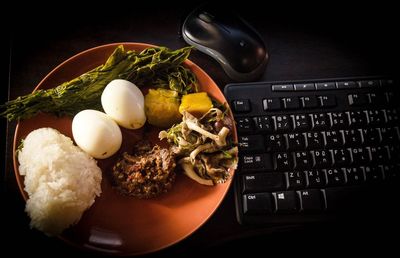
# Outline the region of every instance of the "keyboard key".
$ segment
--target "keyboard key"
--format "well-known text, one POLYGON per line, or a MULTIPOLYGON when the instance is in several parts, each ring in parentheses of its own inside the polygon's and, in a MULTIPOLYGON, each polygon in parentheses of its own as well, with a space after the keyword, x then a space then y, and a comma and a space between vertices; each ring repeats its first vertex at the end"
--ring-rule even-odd
POLYGON ((393 87, 394 85, 394 80, 388 79, 390 80, 380 80, 382 86, 387 87, 393 87))
POLYGON ((313 164, 312 159, 308 151, 298 151, 293 153, 294 154, 295 166, 296 169, 307 169, 311 168, 313 164))
POLYGON ((327 114, 325 113, 317 113, 313 114, 310 114, 310 115, 312 122, 312 129, 315 130, 323 130, 328 129, 328 124, 329 118, 327 114))
POLYGON ((299 99, 298 97, 286 97, 281 99, 284 107, 286 109, 298 109, 300 108, 300 104, 299 99))
POLYGON ((367 164, 371 161, 369 153, 369 150, 366 148, 358 147, 360 148, 351 148, 351 152, 353 161, 355 164, 362 165, 367 164))
POLYGON ((311 91, 315 90, 315 84, 313 83, 304 83, 300 84, 294 84, 294 87, 295 91, 311 91))
POLYGON ((380 131, 382 138, 382 142, 391 144, 392 143, 398 143, 400 140, 399 131, 399 127, 390 127, 388 128, 381 128, 380 131))
POLYGON ((384 125, 386 121, 385 120, 385 114, 383 110, 370 110, 366 112, 368 113, 367 114, 369 119, 369 125, 374 126, 384 125))
POLYGON ((290 117, 287 115, 281 115, 279 116, 273 116, 273 117, 275 124, 275 130, 279 132, 283 132, 290 131, 291 129, 290 117))
POLYGON ((368 183, 374 183, 383 181, 384 177, 383 170, 381 166, 365 166, 364 169, 365 176, 368 183))
POLYGON ((237 126, 239 133, 250 132, 254 131, 253 130, 253 123, 252 119, 246 117, 244 118, 238 118, 236 119, 237 123, 237 126))
POLYGON ((311 170, 306 170, 305 172, 307 179, 308 177, 309 188, 318 188, 324 186, 326 183, 326 179, 323 171, 322 171, 318 169, 313 169, 311 170))
POLYGON ((328 113, 328 114, 330 118, 330 124, 333 130, 334 129, 343 129, 348 127, 349 123, 348 117, 346 113, 342 112, 331 112, 333 113, 328 113))
POLYGON ((248 154, 241 156, 241 160, 240 161, 242 170, 255 170, 266 171, 264 170, 270 171, 273 169, 272 164, 271 155, 266 153, 262 154, 248 154))
POLYGON ((386 96, 384 94, 380 93, 369 93, 367 94, 368 98, 368 103, 371 104, 378 105, 382 105, 382 104, 386 103, 386 96))
POLYGON ((376 146, 374 147, 368 147, 368 148, 370 152, 371 162, 380 163, 378 164, 384 163, 389 160, 389 153, 388 146, 376 146))
POLYGON ((324 96, 319 96, 318 98, 320 102, 320 106, 323 107, 335 107, 337 103, 336 102, 336 97, 333 95, 326 95, 324 96))
POLYGON ((294 89, 293 84, 285 84, 281 85, 272 85, 272 91, 293 91, 294 89))
POLYGON ((399 182, 400 178, 400 163, 398 164, 391 164, 382 166, 382 171, 383 169, 385 179, 390 181, 391 182, 396 183, 394 182, 399 182))
POLYGON ((348 212, 352 210, 355 206, 360 204, 360 198, 362 197, 360 188, 352 186, 353 187, 337 187, 327 188, 322 191, 325 193, 326 207, 328 211, 335 211, 348 212))
POLYGON ((368 96, 366 94, 360 93, 353 93, 348 95, 348 101, 350 106, 364 106, 369 103, 368 99, 368 96))
POLYGON ((316 90, 331 90, 336 89, 336 86, 334 82, 323 82, 321 83, 316 83, 316 90))
POLYGON ((306 189, 308 190, 303 190, 297 191, 298 197, 299 195, 302 211, 307 212, 320 211, 325 208, 324 200, 321 191, 317 189, 306 189))
POLYGON ((274 154, 274 169, 276 170, 283 171, 290 170, 293 168, 293 164, 292 157, 289 153, 283 152, 279 152, 274 154))
POLYGON ((290 134, 286 134, 288 149, 291 150, 298 150, 305 149, 306 146, 305 139, 304 135, 300 133, 288 133, 290 134))
POLYGON ((359 86, 353 81, 346 81, 342 82, 337 82, 336 85, 338 89, 351 89, 356 88, 359 86))
POLYGON ((318 107, 318 103, 319 103, 316 97, 314 96, 303 96, 305 97, 300 97, 303 109, 304 108, 314 108, 318 107))
POLYGON ((273 193, 276 199, 277 213, 293 213, 297 211, 298 209, 298 203, 296 193, 293 191, 280 191, 282 192, 277 192, 273 193))
POLYGON ((399 124, 399 112, 395 109, 387 109, 386 111, 385 109, 386 120, 387 124, 399 124))
POLYGON ((311 124, 309 118, 310 117, 305 114, 296 114, 298 115, 293 115, 291 116, 294 122, 294 129, 298 131, 306 131, 310 129, 311 128, 311 124))
POLYGON ((345 168, 342 168, 343 173, 345 173, 347 179, 347 183, 350 184, 360 184, 364 182, 365 182, 364 171, 362 167, 349 167, 345 168))
POLYGON ((248 99, 242 99, 240 100, 234 100, 233 103, 233 110, 236 112, 249 112, 250 110, 250 103, 248 99))
POLYGON ((327 132, 322 132, 324 136, 325 142, 325 146, 328 148, 342 147, 344 142, 342 133, 339 131, 325 131, 327 132))
POLYGON ((283 134, 275 134, 273 135, 267 135, 266 137, 266 141, 267 151, 282 151, 286 150, 286 141, 283 134))
POLYGON ((313 159, 313 166, 318 168, 322 168, 331 166, 332 162, 331 156, 329 152, 326 150, 314 150, 316 151, 311 151, 311 152, 313 159))
POLYGON ((307 148, 310 149, 318 149, 323 148, 324 144, 323 136, 321 132, 307 132, 309 133, 305 133, 307 144, 307 148))
POLYGON ((343 130, 342 132, 344 136, 346 146, 360 146, 363 142, 362 132, 361 129, 352 129, 350 130, 343 130))
POLYGON ((269 98, 267 99, 263 99, 263 109, 266 111, 276 110, 280 110, 282 108, 281 103, 279 98, 269 98))
POLYGON ((262 152, 265 150, 264 143, 264 137, 261 135, 250 135, 248 136, 241 136, 239 137, 238 146, 240 151, 249 152, 262 152))
POLYGON ((291 172, 287 172, 286 175, 288 179, 288 188, 291 189, 298 189, 305 188, 307 183, 305 178, 305 174, 299 171, 289 171, 291 172))
POLYGON ((381 141, 381 139, 380 134, 381 136, 380 129, 378 128, 367 128, 365 129, 361 129, 361 131, 365 140, 366 141, 364 141, 366 145, 376 145, 380 143, 381 141))
POLYGON ((358 81, 359 87, 362 88, 376 88, 380 87, 380 81, 378 80, 365 80, 361 81, 358 81))
POLYGON ((342 185, 346 183, 345 178, 345 176, 342 170, 341 169, 337 169, 333 168, 335 169, 323 169, 324 172, 327 178, 327 185, 330 186, 337 186, 342 185))
POLYGON ((395 102, 396 101, 395 94, 392 92, 390 91, 385 93, 386 101, 388 104, 391 104, 395 102))
POLYGON ((256 194, 251 194, 243 195, 243 213, 247 215, 252 214, 269 214, 274 212, 275 210, 275 205, 273 201, 273 196, 269 193, 254 193, 256 194))
POLYGON ((389 148, 389 155, 391 159, 392 160, 396 162, 400 162, 400 145, 398 144, 394 145, 390 145, 389 148))
POLYGON ((286 181, 285 177, 283 173, 278 173, 272 172, 274 173, 261 173, 244 175, 242 176, 243 188, 243 193, 247 193, 262 192, 269 191, 286 189, 286 181))
POLYGON ((254 121, 255 127, 258 132, 263 132, 268 133, 273 131, 274 129, 272 118, 268 116, 261 116, 259 117, 254 117, 254 121))
POLYGON ((362 111, 361 110, 357 111, 353 111, 347 112, 349 116, 350 125, 356 127, 363 127, 368 125, 369 124, 367 115, 366 111, 362 111))
POLYGON ((333 162, 334 166, 338 166, 338 167, 342 166, 346 166, 352 164, 351 153, 349 149, 333 149, 335 150, 331 150, 331 151, 333 158, 333 162))

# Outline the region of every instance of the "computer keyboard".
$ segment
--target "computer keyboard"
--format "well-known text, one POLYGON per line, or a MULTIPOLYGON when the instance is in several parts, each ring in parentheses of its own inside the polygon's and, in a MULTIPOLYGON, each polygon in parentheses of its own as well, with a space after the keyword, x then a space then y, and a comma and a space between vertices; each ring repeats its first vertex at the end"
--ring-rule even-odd
POLYGON ((326 220, 351 213, 364 212, 383 208, 382 202, 393 207, 395 201, 400 202, 395 189, 398 185, 400 174, 400 134, 399 129, 400 101, 397 82, 389 78, 357 77, 299 81, 264 82, 227 84, 224 93, 232 108, 238 132, 239 156, 239 167, 235 175, 235 194, 237 215, 239 222, 244 224, 301 222, 326 220))

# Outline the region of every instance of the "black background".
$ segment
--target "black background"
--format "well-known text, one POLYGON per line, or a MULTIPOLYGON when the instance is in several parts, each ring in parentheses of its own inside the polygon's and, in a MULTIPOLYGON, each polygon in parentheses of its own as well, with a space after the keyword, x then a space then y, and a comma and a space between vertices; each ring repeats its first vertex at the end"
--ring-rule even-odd
MULTIPOLYGON (((285 3, 279 6, 268 2, 262 5, 253 1, 239 4, 225 4, 226 8, 235 10, 258 30, 267 43, 270 59, 262 80, 285 80, 390 74, 397 75, 398 45, 398 22, 394 7, 387 5, 367 5, 363 3, 358 5, 325 3, 305 5, 285 3)), ((7 99, 7 84, 12 98, 29 93, 47 73, 67 58, 88 48, 107 43, 128 41, 143 42, 177 48, 186 45, 179 35, 180 21, 200 2, 139 4, 132 1, 126 3, 110 3, 106 6, 92 5, 86 8, 79 5, 56 3, 48 5, 47 9, 22 5, 9 8, 10 18, 4 19, 6 40, 2 59, 7 71, 3 69, 1 103, 7 99)), ((393 250, 398 226, 390 215, 387 220, 367 221, 351 224, 307 225, 251 228, 238 226, 235 219, 233 195, 231 190, 221 206, 210 220, 194 234, 179 244, 153 255, 157 256, 172 255, 203 255, 234 252, 250 253, 261 252, 265 256, 272 253, 293 254, 341 254, 350 250, 356 253, 383 252, 393 250)), ((28 229, 29 220, 23 211, 24 205, 14 179, 10 153, 7 153, 1 180, 2 214, 3 240, 4 252, 12 251, 16 255, 34 254, 67 257, 75 255, 96 256, 73 248, 56 239, 51 239, 36 231, 28 229)), ((194 52, 190 58, 208 73, 222 89, 227 83, 232 82, 213 59, 199 52, 194 52)), ((5 119, 1 119, 2 146, 11 146, 15 123, 10 123, 7 132, 5 119)))

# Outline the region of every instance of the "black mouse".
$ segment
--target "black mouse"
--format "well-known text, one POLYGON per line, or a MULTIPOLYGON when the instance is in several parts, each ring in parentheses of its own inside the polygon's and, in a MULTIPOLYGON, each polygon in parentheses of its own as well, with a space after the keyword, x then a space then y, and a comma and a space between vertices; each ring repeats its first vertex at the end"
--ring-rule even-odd
POLYGON ((257 32, 245 21, 238 15, 231 11, 222 9, 208 5, 203 5, 192 12, 187 16, 182 26, 182 35, 185 41, 202 52, 209 55, 217 60, 230 78, 236 81, 253 81, 258 79, 264 72, 268 59, 268 54, 265 43, 257 32))

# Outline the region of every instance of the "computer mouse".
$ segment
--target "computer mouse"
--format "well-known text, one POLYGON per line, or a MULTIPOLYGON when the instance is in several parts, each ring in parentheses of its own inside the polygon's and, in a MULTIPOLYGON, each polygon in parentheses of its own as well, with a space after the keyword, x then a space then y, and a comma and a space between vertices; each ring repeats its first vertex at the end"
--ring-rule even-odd
POLYGON ((182 34, 183 38, 188 44, 193 46, 202 52, 209 55, 218 61, 228 76, 235 81, 252 81, 256 80, 264 73, 266 65, 268 61, 268 53, 264 41, 254 28, 238 15, 231 11, 222 9, 208 5, 204 5, 191 12, 186 18, 182 26, 182 34))

